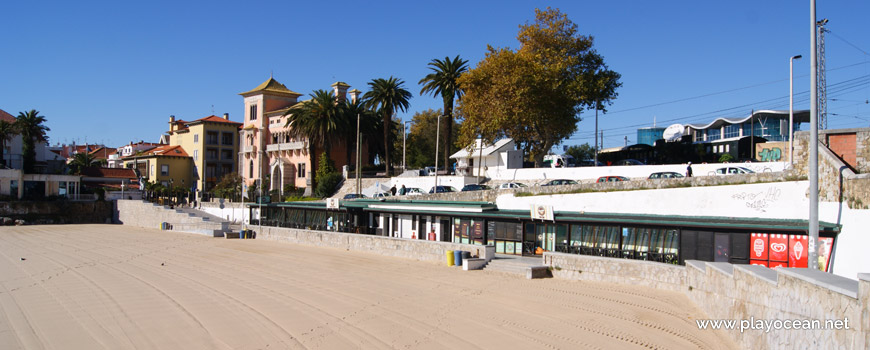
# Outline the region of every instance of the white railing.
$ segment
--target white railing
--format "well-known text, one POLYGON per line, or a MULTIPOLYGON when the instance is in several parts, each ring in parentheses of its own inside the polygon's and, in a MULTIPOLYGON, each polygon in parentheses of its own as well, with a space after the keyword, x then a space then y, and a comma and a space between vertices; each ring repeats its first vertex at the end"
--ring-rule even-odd
POLYGON ((296 141, 294 142, 290 142, 274 144, 267 145, 266 150, 270 152, 273 151, 281 151, 290 150, 305 149, 305 141, 296 141))

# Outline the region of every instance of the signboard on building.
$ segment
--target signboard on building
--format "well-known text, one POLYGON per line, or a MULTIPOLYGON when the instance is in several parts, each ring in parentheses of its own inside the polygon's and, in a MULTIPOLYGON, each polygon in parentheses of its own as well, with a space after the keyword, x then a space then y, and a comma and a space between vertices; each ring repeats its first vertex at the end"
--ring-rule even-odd
POLYGON ((339 208, 339 199, 335 198, 327 198, 326 201, 326 208, 327 210, 331 209, 338 210, 339 208))
POLYGON ((532 204, 530 206, 530 215, 533 220, 537 220, 554 221, 553 206, 532 204))

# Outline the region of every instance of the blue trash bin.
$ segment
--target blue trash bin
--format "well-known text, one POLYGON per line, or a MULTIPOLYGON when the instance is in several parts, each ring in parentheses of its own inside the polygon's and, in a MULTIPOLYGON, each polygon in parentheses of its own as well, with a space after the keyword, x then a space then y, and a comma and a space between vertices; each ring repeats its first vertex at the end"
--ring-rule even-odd
POLYGON ((462 263, 463 251, 457 250, 455 251, 454 252, 454 259, 456 266, 462 267, 462 263))

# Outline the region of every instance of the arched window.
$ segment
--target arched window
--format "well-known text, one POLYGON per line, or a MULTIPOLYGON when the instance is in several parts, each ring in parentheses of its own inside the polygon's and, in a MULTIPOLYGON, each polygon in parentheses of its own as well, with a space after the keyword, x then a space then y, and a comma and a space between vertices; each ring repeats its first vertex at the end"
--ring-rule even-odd
POLYGON ((249 161, 249 178, 253 178, 253 170, 254 168, 253 161, 249 161))

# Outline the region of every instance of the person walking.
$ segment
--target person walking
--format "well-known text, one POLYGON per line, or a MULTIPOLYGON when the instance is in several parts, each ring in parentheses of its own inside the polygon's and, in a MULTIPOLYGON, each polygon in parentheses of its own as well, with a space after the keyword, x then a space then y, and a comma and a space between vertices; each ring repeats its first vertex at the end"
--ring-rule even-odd
POLYGON ((692 177, 693 173, 692 167, 692 163, 690 162, 688 162, 688 165, 686 171, 686 177, 692 177))
POLYGON ((394 196, 396 195, 397 190, 395 185, 393 185, 390 190, 391 195, 394 196))
POLYGON ((403 184, 399 190, 399 195, 405 195, 406 193, 406 188, 404 184, 403 184))

